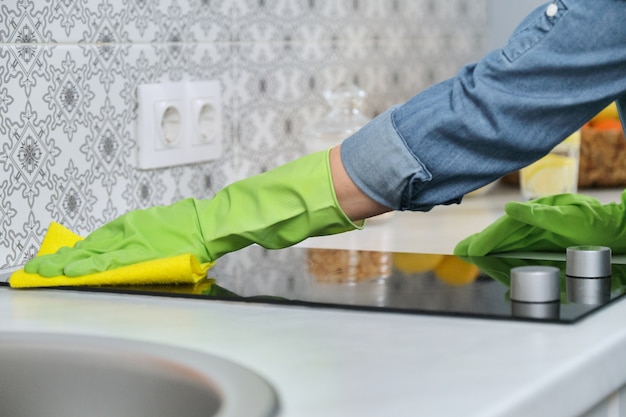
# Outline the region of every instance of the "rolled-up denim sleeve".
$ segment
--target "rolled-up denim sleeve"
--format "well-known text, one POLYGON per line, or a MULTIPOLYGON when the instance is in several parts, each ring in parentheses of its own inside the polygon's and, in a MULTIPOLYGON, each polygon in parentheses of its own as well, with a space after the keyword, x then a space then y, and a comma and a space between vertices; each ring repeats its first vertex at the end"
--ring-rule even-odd
POLYGON ((426 89, 405 103, 391 108, 343 142, 341 150, 342 160, 349 175, 358 187, 374 200, 393 209, 426 211, 437 205, 458 203, 466 193, 489 183, 538 159, 614 100, 623 105, 626 97, 626 0, 556 0, 557 10, 547 4, 534 11, 522 22, 502 49, 493 51, 477 62, 465 66, 452 78, 426 89))

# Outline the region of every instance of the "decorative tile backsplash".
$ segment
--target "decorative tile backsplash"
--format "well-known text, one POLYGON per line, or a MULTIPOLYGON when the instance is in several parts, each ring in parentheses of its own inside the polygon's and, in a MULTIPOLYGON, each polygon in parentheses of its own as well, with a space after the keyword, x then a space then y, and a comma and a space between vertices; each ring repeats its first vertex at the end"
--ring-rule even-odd
POLYGON ((404 101, 430 84, 453 75, 462 65, 480 57, 486 49, 487 0, 100 0, 51 0, 43 1, 4 0, 0 7, 0 271, 21 265, 36 253, 49 222, 56 221, 83 235, 129 210, 173 202, 186 197, 208 198, 232 181, 270 169, 305 153, 301 129, 321 117, 327 109, 322 93, 345 81, 356 83, 369 94, 364 112, 372 117, 391 105, 404 101), (136 93, 139 84, 184 80, 219 80, 223 103, 224 153, 218 161, 154 170, 137 170, 136 93))

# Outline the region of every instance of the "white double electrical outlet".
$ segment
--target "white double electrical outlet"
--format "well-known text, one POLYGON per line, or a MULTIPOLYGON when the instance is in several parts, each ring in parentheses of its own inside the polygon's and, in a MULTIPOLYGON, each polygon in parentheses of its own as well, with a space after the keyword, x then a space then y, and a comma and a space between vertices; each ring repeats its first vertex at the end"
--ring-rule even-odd
POLYGON ((222 121, 222 112, 220 86, 218 81, 181 82, 138 85, 138 122, 137 126, 138 148, 138 168, 143 169, 152 169, 213 160, 221 157, 223 140, 222 121))

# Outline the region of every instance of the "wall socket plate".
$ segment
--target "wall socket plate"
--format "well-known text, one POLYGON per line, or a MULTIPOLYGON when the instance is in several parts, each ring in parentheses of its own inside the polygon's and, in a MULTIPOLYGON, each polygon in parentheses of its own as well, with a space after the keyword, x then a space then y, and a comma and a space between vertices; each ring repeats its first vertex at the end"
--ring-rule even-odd
POLYGON ((219 81, 210 81, 186 81, 170 83, 144 84, 138 86, 137 94, 138 102, 137 134, 138 142, 138 168, 143 169, 153 169, 208 161, 217 159, 222 155, 223 139, 221 93, 219 81))

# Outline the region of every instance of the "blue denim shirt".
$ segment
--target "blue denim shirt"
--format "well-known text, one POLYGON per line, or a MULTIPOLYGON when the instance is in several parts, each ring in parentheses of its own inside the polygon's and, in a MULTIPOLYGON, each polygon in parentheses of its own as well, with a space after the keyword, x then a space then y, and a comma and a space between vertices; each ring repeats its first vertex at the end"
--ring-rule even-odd
POLYGON ((452 78, 426 89, 405 103, 389 109, 342 143, 341 152, 342 160, 350 177, 361 190, 378 202, 393 209, 427 211, 436 205, 458 203, 466 193, 485 185, 540 158, 610 103, 617 99, 622 117, 626 114, 626 0, 556 0, 557 10, 548 3, 531 13, 514 32, 505 46, 488 54, 478 62, 465 66, 452 78))

